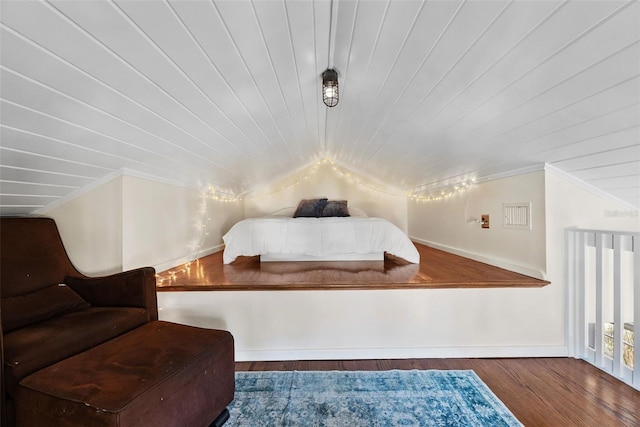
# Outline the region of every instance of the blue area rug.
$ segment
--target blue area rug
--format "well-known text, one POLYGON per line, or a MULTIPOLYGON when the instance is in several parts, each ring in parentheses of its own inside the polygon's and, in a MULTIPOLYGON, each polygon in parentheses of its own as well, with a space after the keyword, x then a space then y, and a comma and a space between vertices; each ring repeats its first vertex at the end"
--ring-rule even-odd
POLYGON ((336 371, 240 372, 236 372, 236 390, 235 399, 229 407, 231 416, 225 427, 309 426, 343 427, 434 426, 523 426, 473 371, 448 370, 408 371, 393 370, 389 371, 336 371))

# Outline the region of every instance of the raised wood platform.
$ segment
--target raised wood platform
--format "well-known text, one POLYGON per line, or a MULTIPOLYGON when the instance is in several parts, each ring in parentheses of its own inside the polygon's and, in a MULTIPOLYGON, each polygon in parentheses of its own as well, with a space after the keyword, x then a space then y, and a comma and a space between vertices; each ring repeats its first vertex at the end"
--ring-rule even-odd
POLYGON ((230 265, 223 265, 221 251, 158 274, 158 291, 281 290, 356 289, 461 288, 534 287, 546 286, 548 282, 465 258, 419 244, 415 244, 421 256, 421 264, 411 264, 399 258, 386 256, 384 261, 292 262, 260 263, 259 257, 240 257, 230 265))

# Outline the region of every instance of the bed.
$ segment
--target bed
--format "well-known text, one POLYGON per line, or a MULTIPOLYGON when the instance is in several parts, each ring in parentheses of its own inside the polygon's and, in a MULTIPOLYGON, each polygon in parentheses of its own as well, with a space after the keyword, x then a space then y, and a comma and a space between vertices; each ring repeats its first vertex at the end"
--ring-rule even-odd
MULTIPOLYGON (((281 211, 274 214, 258 218, 250 218, 238 222, 223 237, 225 245, 223 256, 223 264, 230 264, 239 256, 260 256, 260 262, 277 261, 314 261, 383 260, 385 252, 413 263, 420 263, 420 258, 417 249, 404 232, 390 222, 382 218, 368 216, 361 211, 350 207, 348 216, 342 215, 332 215, 336 212, 317 211, 307 216, 290 216, 281 211)), ((299 204, 296 214, 301 209, 299 204)))

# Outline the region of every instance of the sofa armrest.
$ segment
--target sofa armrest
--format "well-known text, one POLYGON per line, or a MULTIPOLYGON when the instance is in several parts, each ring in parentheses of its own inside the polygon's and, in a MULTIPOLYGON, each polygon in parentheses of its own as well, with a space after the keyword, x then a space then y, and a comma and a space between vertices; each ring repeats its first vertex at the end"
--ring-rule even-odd
POLYGON ((150 267, 145 267, 102 277, 85 277, 67 276, 64 282, 90 304, 99 307, 134 307, 147 308, 149 315, 149 321, 158 320, 155 268, 150 267))

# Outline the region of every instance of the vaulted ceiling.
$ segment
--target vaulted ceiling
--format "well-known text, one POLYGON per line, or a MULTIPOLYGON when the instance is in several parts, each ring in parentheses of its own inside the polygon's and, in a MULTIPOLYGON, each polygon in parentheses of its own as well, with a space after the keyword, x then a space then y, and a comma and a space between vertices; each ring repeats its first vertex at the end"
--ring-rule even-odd
POLYGON ((357 1, 353 0, 117 1, 1 1, 0 172, 1 214, 29 214, 119 171, 128 170, 138 174, 195 187, 210 184, 241 194, 325 157, 406 191, 422 191, 466 180, 494 176, 547 163, 634 206, 640 206, 640 14, 638 1, 357 1), (339 72, 340 102, 335 108, 325 108, 320 95, 321 73, 330 66, 339 72))

